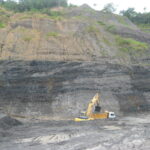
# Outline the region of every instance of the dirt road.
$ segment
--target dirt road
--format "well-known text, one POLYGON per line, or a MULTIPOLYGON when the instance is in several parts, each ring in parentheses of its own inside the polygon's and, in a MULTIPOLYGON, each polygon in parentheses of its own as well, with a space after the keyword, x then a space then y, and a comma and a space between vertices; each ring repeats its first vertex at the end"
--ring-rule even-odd
POLYGON ((14 127, 8 130, 4 130, 1 132, 0 143, 0 150, 67 150, 65 149, 72 150, 109 150, 107 149, 116 150, 150 150, 150 116, 147 112, 147 114, 136 114, 116 119, 118 120, 98 120, 86 122, 62 121, 50 121, 38 122, 38 121, 30 123, 24 123, 24 125, 14 127))

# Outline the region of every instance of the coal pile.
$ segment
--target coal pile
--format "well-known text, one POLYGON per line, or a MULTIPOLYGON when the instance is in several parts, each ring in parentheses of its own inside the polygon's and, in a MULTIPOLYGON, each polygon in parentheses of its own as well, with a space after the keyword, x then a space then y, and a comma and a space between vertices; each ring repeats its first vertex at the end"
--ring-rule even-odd
POLYGON ((0 121, 0 129, 9 129, 15 126, 21 125, 23 124, 19 121, 15 119, 8 116, 1 118, 0 121))

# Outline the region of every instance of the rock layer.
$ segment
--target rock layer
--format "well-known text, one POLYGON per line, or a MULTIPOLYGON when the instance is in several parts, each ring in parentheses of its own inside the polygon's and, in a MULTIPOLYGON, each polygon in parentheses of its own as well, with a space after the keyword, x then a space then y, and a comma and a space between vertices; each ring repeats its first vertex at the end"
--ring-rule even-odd
POLYGON ((150 100, 149 102, 150 94, 150 82, 149 78, 150 74, 148 66, 147 68, 135 66, 130 67, 107 63, 108 62, 66 62, 34 61, 1 61, 0 70, 1 70, 0 79, 0 103, 3 108, 3 111, 12 114, 27 116, 42 116, 47 115, 52 118, 71 117, 76 116, 81 111, 87 108, 88 103, 93 96, 94 96, 96 92, 100 92, 101 96, 101 103, 103 110, 115 111, 117 115, 125 114, 130 112, 145 111, 150 110, 150 100))

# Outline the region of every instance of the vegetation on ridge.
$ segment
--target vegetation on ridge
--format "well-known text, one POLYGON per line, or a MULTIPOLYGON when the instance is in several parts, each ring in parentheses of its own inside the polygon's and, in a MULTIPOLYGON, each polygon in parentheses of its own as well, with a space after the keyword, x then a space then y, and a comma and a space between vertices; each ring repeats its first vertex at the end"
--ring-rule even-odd
POLYGON ((0 0, 0 5, 10 10, 16 11, 19 12, 29 11, 34 10, 38 10, 46 8, 59 7, 61 7, 59 6, 63 7, 67 6, 67 0, 20 0, 17 2, 13 0, 0 0))
POLYGON ((124 16, 128 17, 131 21, 137 24, 150 24, 150 12, 148 12, 140 13, 136 12, 134 8, 129 8, 126 10, 122 10, 120 13, 124 16))
MULTIPOLYGON (((3 35, 1 34, 0 46, 7 51, 14 49, 18 52, 16 53, 7 54, 16 56, 20 51, 21 48, 28 49, 29 56, 25 55, 26 59, 31 56, 30 52, 36 53, 36 57, 41 57, 41 53, 44 56, 56 59, 51 54, 55 55, 55 49, 58 49, 57 55, 59 58, 62 52, 63 54, 62 58, 66 60, 74 59, 77 60, 89 60, 91 59, 96 60, 96 57, 109 57, 116 58, 114 57, 122 58, 129 57, 125 60, 135 57, 144 56, 148 54, 148 49, 150 48, 148 42, 149 38, 145 35, 146 39, 143 39, 146 43, 135 40, 136 39, 140 39, 141 35, 146 33, 138 32, 136 35, 135 32, 140 30, 125 17, 121 16, 122 15, 110 14, 113 12, 106 11, 107 7, 104 12, 96 11, 85 5, 80 7, 74 8, 63 8, 61 7, 53 8, 53 10, 51 6, 39 7, 35 3, 47 1, 45 0, 20 0, 18 4, 25 2, 36 2, 27 9, 23 8, 20 12, 20 10, 11 9, 11 12, 5 4, 12 1, 12 0, 4 2, 0 0, 1 4, 0 9, 0 28, 7 28, 0 31, 4 32, 8 36, 3 41, 3 35), (131 32, 131 35, 126 35, 125 32, 131 32), (37 55, 36 49, 39 49, 38 56, 37 55), (10 32, 6 33, 8 29, 11 29, 10 32), (125 28, 126 30, 122 32, 125 28)), ((144 27, 149 31, 149 25, 142 24, 140 28, 144 27)), ((57 6, 62 6, 57 3, 56 7, 57 6)), ((16 57, 23 56, 21 55, 16 57)))
POLYGON ((146 43, 135 40, 131 38, 124 38, 120 36, 117 36, 116 38, 116 42, 119 47, 119 49, 123 52, 131 54, 131 55, 134 54, 146 51, 149 47, 150 46, 146 43))
POLYGON ((0 20, 0 28, 4 28, 6 25, 2 22, 0 20))

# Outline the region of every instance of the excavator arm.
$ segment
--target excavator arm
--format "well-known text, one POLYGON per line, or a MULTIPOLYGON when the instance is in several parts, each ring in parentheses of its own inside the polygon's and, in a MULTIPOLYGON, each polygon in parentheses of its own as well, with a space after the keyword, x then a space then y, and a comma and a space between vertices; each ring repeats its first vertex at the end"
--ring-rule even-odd
POLYGON ((98 92, 93 98, 88 105, 88 107, 86 112, 86 116, 90 118, 93 113, 93 109, 94 111, 96 107, 100 107, 100 97, 98 92))

